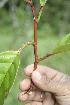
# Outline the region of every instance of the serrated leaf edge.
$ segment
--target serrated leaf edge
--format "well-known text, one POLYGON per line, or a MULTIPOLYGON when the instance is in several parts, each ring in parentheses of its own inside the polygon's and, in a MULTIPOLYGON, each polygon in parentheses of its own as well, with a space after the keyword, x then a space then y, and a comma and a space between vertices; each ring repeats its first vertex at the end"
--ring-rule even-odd
MULTIPOLYGON (((4 80, 2 82, 1 86, 0 87, 1 87, 4 81, 7 74, 10 69, 11 66, 16 58, 16 57, 13 59, 13 61, 10 66, 9 69, 5 75, 4 80)), ((14 84, 17 73, 16 73, 13 84, 12 85, 9 91, 9 94, 14 84)), ((17 51, 18 53, 16 56, 20 53, 18 52, 20 51, 17 51)), ((10 51, 5 51, 8 52, 10 51)), ((19 70, 19 65, 18 68, 19 70)), ((4 53, 3 51, 2 53, 4 53)), ((20 62, 19 63, 20 65, 20 62)), ((18 70, 17 71, 18 73, 18 70)))

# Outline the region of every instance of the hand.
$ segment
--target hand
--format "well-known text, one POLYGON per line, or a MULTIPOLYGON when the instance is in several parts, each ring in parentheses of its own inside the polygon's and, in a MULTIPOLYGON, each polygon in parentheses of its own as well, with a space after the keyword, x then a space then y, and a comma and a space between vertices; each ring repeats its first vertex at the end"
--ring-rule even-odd
POLYGON ((29 76, 30 78, 31 76, 31 79, 24 79, 21 83, 20 81, 19 88, 20 88, 22 92, 19 95, 19 100, 22 102, 26 101, 31 100, 32 102, 25 104, 28 105, 70 105, 70 77, 65 74, 59 72, 53 69, 49 68, 45 66, 39 66, 38 64, 37 70, 33 71, 34 67, 33 65, 29 65, 31 66, 27 66, 24 70, 25 75, 29 76), (31 84, 31 80, 32 78, 33 83, 34 83, 32 92, 25 94, 28 89, 30 88, 31 84))

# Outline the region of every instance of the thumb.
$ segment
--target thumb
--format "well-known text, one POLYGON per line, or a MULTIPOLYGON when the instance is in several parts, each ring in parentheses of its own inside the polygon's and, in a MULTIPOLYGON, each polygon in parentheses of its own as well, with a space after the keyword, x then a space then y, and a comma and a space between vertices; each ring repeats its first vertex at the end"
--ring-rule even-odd
POLYGON ((65 83, 61 83, 56 81, 51 80, 51 79, 46 77, 46 76, 41 74, 38 70, 34 70, 36 71, 33 71, 32 76, 32 80, 33 82, 38 88, 44 90, 42 91, 46 91, 57 94, 58 95, 65 95, 68 91, 66 86, 65 83))

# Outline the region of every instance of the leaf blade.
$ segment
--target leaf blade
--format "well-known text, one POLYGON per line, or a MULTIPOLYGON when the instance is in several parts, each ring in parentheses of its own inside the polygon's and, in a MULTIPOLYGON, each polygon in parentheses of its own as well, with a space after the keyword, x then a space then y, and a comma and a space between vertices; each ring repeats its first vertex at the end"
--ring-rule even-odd
POLYGON ((3 105, 4 99, 6 98, 12 87, 16 76, 16 72, 17 73, 20 62, 19 57, 19 52, 17 51, 10 51, 6 52, 0 53, 0 75, 3 75, 1 76, 3 77, 0 76, 0 105, 3 105), (6 64, 4 65, 1 66, 1 63, 2 61, 2 64, 6 64), (3 71, 1 73, 1 69, 2 70, 4 69, 4 73, 3 71), (9 65, 5 65, 7 64, 9 65), (6 67, 3 67, 4 66, 6 67))
POLYGON ((52 53, 55 54, 61 53, 65 52, 70 51, 70 33, 66 35, 63 39, 58 42, 55 48, 52 53))
POLYGON ((48 0, 40 0, 41 7, 42 6, 44 6, 47 1, 48 0))

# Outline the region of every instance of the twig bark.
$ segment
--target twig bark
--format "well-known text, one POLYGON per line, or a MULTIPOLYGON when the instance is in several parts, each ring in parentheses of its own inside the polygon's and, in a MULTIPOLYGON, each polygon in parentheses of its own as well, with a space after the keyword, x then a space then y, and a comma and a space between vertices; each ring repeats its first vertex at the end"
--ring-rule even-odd
POLYGON ((33 0, 24 0, 28 3, 29 3, 32 9, 34 22, 34 49, 35 59, 34 66, 34 70, 36 70, 37 66, 37 58, 38 60, 37 51, 37 21, 35 15, 34 7, 32 1, 33 0))
POLYGON ((37 63, 38 63, 43 60, 55 54, 48 54, 43 57, 39 59, 37 59, 37 63))
POLYGON ((19 50, 19 54, 27 45, 33 45, 34 47, 34 42, 27 42, 23 44, 19 50))
POLYGON ((39 9, 39 13, 37 19, 37 24, 39 21, 41 16, 44 6, 45 5, 41 6, 40 11, 39 9))

